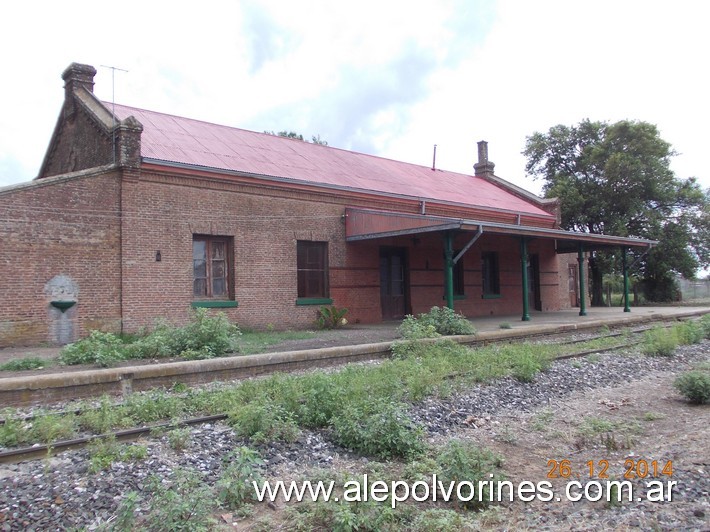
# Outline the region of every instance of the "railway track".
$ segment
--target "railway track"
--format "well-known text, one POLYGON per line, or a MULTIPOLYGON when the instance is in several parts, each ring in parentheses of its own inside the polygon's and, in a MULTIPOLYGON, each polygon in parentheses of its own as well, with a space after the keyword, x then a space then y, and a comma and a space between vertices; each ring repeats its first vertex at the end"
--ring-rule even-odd
MULTIPOLYGON (((29 460, 42 459, 65 451, 79 449, 88 445, 92 442, 99 440, 114 439, 118 441, 133 441, 159 431, 225 420, 229 416, 225 413, 186 418, 178 421, 171 421, 114 431, 58 441, 47 444, 35 444, 29 447, 16 448, 0 451, 0 464, 7 463, 16 463, 29 460)), ((560 360, 584 357, 593 354, 634 347, 638 342, 638 336, 652 327, 641 327, 631 330, 617 331, 589 336, 585 338, 563 339, 559 342, 549 342, 558 345, 574 345, 587 342, 619 337, 628 337, 628 342, 574 351, 560 354, 555 358, 560 360)), ((38 416, 28 415, 13 418, 7 421, 27 423, 31 423, 36 420, 38 416)), ((52 411, 53 415, 61 416, 72 415, 80 415, 87 410, 52 411)), ((510 339, 501 339, 497 342, 510 342, 510 339)), ((0 424, 5 424, 7 420, 1 419, 0 424)), ((549 334, 545 337, 562 336, 549 334)), ((451 378, 455 378, 459 375, 452 375, 451 378)))
MULTIPOLYGON (((583 338, 565 339, 563 338, 575 332, 568 332, 553 334, 541 334, 528 337, 538 339, 554 337, 559 337, 563 339, 558 342, 549 342, 556 345, 571 345, 597 340, 639 334, 651 329, 653 327, 643 327, 630 330, 611 332, 607 334, 600 334, 587 336, 583 338)), ((560 357, 557 358, 571 358, 599 352, 598 348, 560 357)), ((51 413, 57 415, 79 415, 84 412, 80 409, 65 411, 52 411, 51 413)), ((520 338, 510 339, 501 338, 484 342, 487 344, 509 342, 520 342, 520 338)), ((17 421, 30 422, 35 419, 35 415, 29 415, 15 418, 17 421)), ((609 350, 619 349, 633 345, 633 343, 628 343, 604 349, 609 350)), ((0 425, 5 424, 5 419, 0 417, 0 425)))

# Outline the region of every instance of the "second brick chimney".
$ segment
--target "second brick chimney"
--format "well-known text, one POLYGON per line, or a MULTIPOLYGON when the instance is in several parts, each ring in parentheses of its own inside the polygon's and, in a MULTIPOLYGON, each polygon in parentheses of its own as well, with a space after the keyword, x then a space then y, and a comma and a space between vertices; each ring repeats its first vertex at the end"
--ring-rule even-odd
POLYGON ((476 176, 493 177, 495 164, 488 160, 488 145, 487 141, 478 141, 478 162, 474 164, 474 171, 476 176))

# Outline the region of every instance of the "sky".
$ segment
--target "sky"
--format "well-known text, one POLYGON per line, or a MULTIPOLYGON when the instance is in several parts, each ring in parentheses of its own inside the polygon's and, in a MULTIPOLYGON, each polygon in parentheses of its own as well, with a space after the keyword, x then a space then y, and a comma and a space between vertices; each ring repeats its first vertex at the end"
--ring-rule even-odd
POLYGON ((661 135, 678 153, 670 165, 679 178, 697 177, 704 188, 710 188, 710 175, 706 156, 710 118, 710 78, 708 72, 710 1, 559 0, 313 1, 266 0, 117 2, 69 1, 12 2, 4 7, 0 30, 2 75, 0 79, 0 187, 30 180, 37 176, 64 97, 61 73, 73 61, 97 67, 95 94, 106 101, 257 131, 294 130, 309 138, 316 134, 333 146, 423 165, 432 165, 433 145, 437 145, 437 168, 471 174, 477 157, 476 141, 487 140, 496 175, 539 194, 543 184, 525 175, 525 138, 558 124, 573 125, 585 119, 606 121, 641 120, 657 125, 661 135))

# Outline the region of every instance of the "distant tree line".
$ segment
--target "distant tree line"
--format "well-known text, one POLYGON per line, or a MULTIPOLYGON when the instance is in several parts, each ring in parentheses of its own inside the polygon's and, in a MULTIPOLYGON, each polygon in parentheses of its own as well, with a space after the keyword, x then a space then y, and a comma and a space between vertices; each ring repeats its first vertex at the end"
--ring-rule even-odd
MULTIPOLYGON (((294 139, 306 142, 304 136, 293 131, 280 131, 277 133, 273 131, 265 131, 263 132, 272 135, 294 139)), ((328 141, 321 139, 319 134, 311 137, 311 143, 319 145, 328 146, 328 141)))

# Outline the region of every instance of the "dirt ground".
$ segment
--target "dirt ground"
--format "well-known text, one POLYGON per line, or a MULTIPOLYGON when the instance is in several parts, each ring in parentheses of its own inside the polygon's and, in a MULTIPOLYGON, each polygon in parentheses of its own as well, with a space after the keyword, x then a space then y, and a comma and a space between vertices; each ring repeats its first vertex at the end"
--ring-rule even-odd
MULTIPOLYGON (((584 483, 598 478, 605 461, 609 464, 607 472, 610 480, 623 480, 627 469, 639 466, 639 461, 657 462, 659 470, 655 478, 651 472, 644 480, 678 481, 673 502, 625 502, 617 508, 606 502, 567 502, 563 494, 560 502, 517 502, 506 507, 493 519, 506 527, 535 529, 543 527, 578 529, 668 529, 673 528, 710 530, 710 500, 708 492, 710 467, 710 405, 694 406, 684 401, 672 386, 674 373, 653 373, 621 386, 602 388, 574 395, 564 400, 555 402, 533 414, 494 417, 480 427, 472 429, 467 436, 479 444, 496 450, 505 457, 504 471, 513 482, 550 480, 558 493, 564 494, 564 484, 571 479, 584 483), (611 433, 585 437, 579 421, 590 418, 609 421, 616 426, 611 433), (555 464, 568 459, 572 475, 567 479, 547 479, 555 464), (672 461, 673 476, 664 475, 661 470, 672 461), (594 466, 594 476, 589 475, 589 461, 594 466)), ((558 466, 551 476, 558 475, 561 471, 558 466)), ((644 483, 636 477, 635 482, 644 483)))

